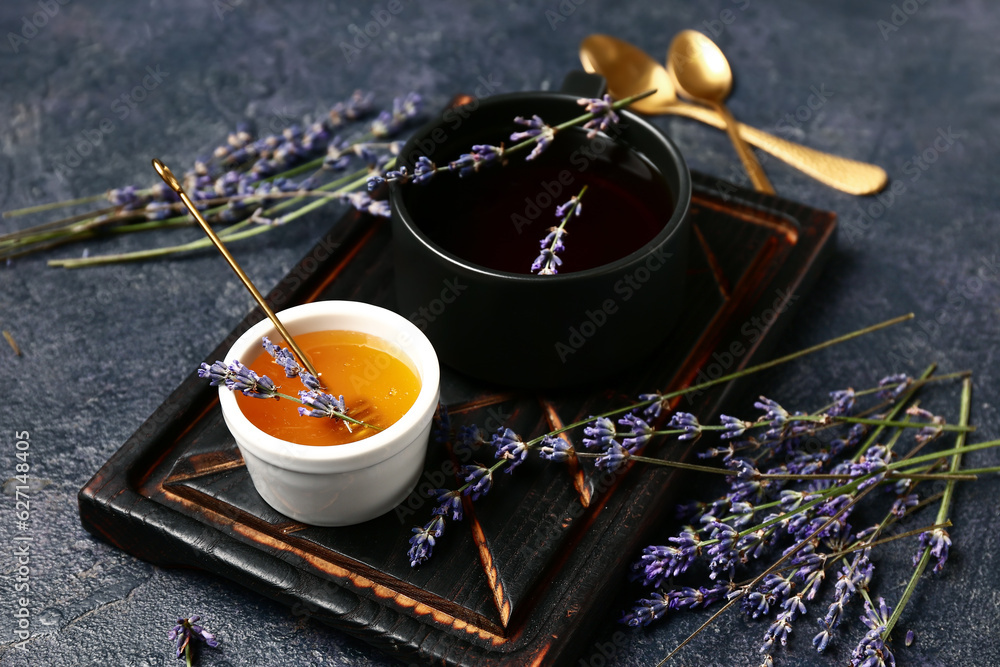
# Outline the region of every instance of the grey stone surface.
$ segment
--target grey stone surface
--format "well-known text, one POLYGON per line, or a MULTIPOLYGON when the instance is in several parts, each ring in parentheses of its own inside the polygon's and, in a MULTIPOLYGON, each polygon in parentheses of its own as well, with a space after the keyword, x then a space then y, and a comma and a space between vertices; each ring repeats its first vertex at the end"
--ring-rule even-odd
MULTIPOLYGON (((916 312, 916 323, 837 348, 760 377, 760 391, 785 403, 817 404, 826 389, 867 386, 889 371, 917 372, 933 361, 944 371, 972 369, 977 373, 972 414, 982 440, 998 436, 998 316, 1000 312, 1000 198, 996 186, 1000 104, 998 41, 1000 9, 982 0, 820 3, 705 0, 689 3, 572 1, 416 3, 412 1, 349 63, 340 46, 382 3, 185 0, 149 3, 15 0, 0 5, 0 210, 93 194, 127 183, 151 184, 153 155, 180 170, 242 120, 280 124, 319 114, 357 88, 372 90, 383 105, 395 94, 416 89, 434 108, 487 77, 500 82, 497 93, 557 87, 565 71, 578 67, 577 44, 592 31, 617 35, 661 58, 674 32, 687 27, 713 31, 739 77, 730 102, 735 116, 757 127, 778 129, 810 146, 881 164, 904 189, 889 205, 837 193, 772 160, 766 168, 779 194, 839 213, 842 224, 836 254, 778 348, 784 353, 899 313, 916 312), (123 100, 153 70, 161 78, 133 108, 123 100), (55 166, 84 144, 93 144, 78 166, 60 175, 55 166)), ((75 493, 249 309, 251 301, 219 258, 206 252, 178 259, 68 271, 46 267, 47 258, 134 250, 198 237, 192 230, 139 234, 51 251, 0 266, 0 328, 10 331, 24 351, 20 358, 0 343, 0 480, 15 475, 15 432, 30 432, 31 638, 24 651, 13 649, 16 574, 14 496, 8 483, 0 502, 0 665, 161 665, 173 662, 165 634, 178 614, 200 613, 223 642, 221 650, 202 652, 202 665, 390 665, 393 659, 240 587, 204 574, 153 567, 90 537, 79 524, 75 493)), ((952 557, 945 572, 922 581, 899 627, 917 632, 914 646, 896 650, 900 665, 1000 665, 1000 543, 996 505, 1000 484, 996 477, 959 487, 955 500, 952 557)), ((608 611, 608 632, 582 651, 585 665, 655 665, 706 616, 678 616, 640 632, 616 627, 617 609, 608 611)), ((236 254, 259 286, 273 286, 338 215, 334 210, 239 246, 236 254)), ((755 665, 763 625, 729 613, 698 638, 673 661, 681 665, 755 665)), ((723 134, 682 119, 658 118, 654 122, 677 140, 693 168, 726 178, 739 166, 723 134)), ((816 620, 799 620, 789 650, 778 651, 779 665, 839 664, 862 629, 856 620, 828 654, 818 658, 809 648, 816 620)), ((908 576, 909 544, 887 548, 875 593, 896 600, 908 576)), ((958 393, 953 386, 929 392, 926 405, 955 417, 958 393)), ((969 466, 998 465, 1000 452, 969 455, 969 466)), ((11 232, 30 221, 3 218, 0 232, 11 232)))

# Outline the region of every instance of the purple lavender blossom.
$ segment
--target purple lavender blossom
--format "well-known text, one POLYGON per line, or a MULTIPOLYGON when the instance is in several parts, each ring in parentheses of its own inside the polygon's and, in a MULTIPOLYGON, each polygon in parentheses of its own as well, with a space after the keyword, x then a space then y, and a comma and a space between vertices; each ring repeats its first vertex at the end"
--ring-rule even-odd
POLYGON ((260 376, 237 360, 229 364, 227 376, 225 380, 227 388, 233 391, 241 391, 244 395, 254 398, 270 398, 275 397, 277 390, 273 382, 266 376, 260 376))
POLYGON ((851 413, 855 404, 856 398, 855 391, 851 388, 831 392, 830 396, 833 400, 833 404, 825 413, 831 416, 838 416, 847 415, 851 413))
POLYGON ((654 401, 649 405, 644 408, 644 415, 649 421, 658 418, 661 414, 664 407, 662 394, 656 393, 651 393, 649 394, 643 394, 639 395, 639 401, 654 401))
POLYGON ((348 411, 342 395, 336 398, 330 394, 312 390, 298 392, 299 397, 303 404, 298 410, 300 416, 307 416, 319 418, 342 418, 348 411))
POLYGON ((501 427, 496 434, 492 435, 492 444, 496 447, 495 458, 500 459, 507 459, 509 462, 504 472, 510 473, 519 465, 525 461, 528 455, 528 451, 521 437, 509 428, 501 427))
POLYGON ((745 431, 753 425, 752 423, 726 415, 720 415, 720 422, 725 427, 722 434, 720 434, 720 438, 725 439, 733 439, 742 436, 745 431))
POLYGON ((478 500, 480 497, 485 495, 491 490, 493 481, 491 470, 477 463, 463 466, 462 470, 467 486, 465 490, 465 495, 470 495, 473 501, 478 500))
POLYGON ((562 265, 563 261, 548 248, 543 248, 538 256, 531 265, 531 272, 538 272, 538 275, 554 275, 558 273, 558 267, 562 265))
POLYGON ((211 366, 203 362, 197 372, 198 376, 204 378, 209 379, 211 386, 218 386, 226 383, 230 372, 225 363, 221 361, 215 361, 211 366))
POLYGON ((932 557, 938 559, 933 569, 936 574, 941 572, 948 558, 951 544, 950 536, 946 530, 942 528, 937 528, 930 531, 921 533, 919 539, 921 547, 914 559, 914 566, 918 563, 922 557, 925 550, 929 548, 932 557))
POLYGON ((200 616, 194 615, 189 618, 178 618, 175 625, 168 633, 168 639, 177 641, 176 652, 176 658, 183 658, 186 652, 191 650, 191 640, 196 639, 213 648, 218 646, 218 642, 214 635, 206 630, 198 623, 200 616))
POLYGON ((852 653, 851 667, 895 667, 894 656, 882 637, 886 629, 891 613, 884 599, 880 597, 878 601, 880 609, 876 610, 868 600, 865 601, 865 613, 860 617, 869 630, 852 653))
POLYGON ((623 448, 617 441, 612 441, 612 445, 596 458, 595 463, 597 468, 604 469, 610 472, 614 472, 624 466, 631 454, 628 449, 623 448))
POLYGON ((430 559, 437 539, 443 534, 445 525, 443 516, 437 514, 423 527, 415 527, 411 530, 414 534, 409 541, 411 546, 407 554, 412 568, 430 559))
POLYGON ((585 107, 586 112, 594 114, 594 118, 584 124, 583 128, 589 130, 587 137, 592 138, 596 135, 598 131, 606 132, 611 126, 617 124, 620 120, 612 105, 613 101, 610 95, 604 94, 603 99, 589 98, 578 99, 577 103, 585 107))
POLYGON ((686 432, 678 436, 678 440, 688 440, 700 438, 702 431, 701 426, 694 414, 683 412, 675 412, 672 417, 669 423, 669 427, 685 431, 686 432))
POLYGON ((457 490, 435 489, 429 492, 429 495, 434 496, 439 504, 434 510, 434 514, 439 514, 445 516, 451 515, 451 519, 455 521, 461 521, 463 517, 463 507, 461 497, 462 494, 457 490))
POLYGON ((639 450, 651 439, 653 432, 652 427, 637 415, 633 413, 629 413, 618 420, 619 425, 629 428, 631 432, 629 436, 624 438, 621 445, 628 450, 630 454, 634 454, 639 450))
POLYGON ((630 612, 624 614, 620 620, 621 623, 634 627, 645 626, 658 619, 662 618, 670 608, 672 593, 653 592, 650 597, 638 600, 630 612))
POLYGON ((882 378, 879 382, 879 387, 884 387, 877 395, 879 399, 895 401, 901 396, 912 383, 912 379, 906 374, 896 374, 882 378))
POLYGON ((436 173, 437 168, 434 162, 424 156, 420 156, 414 168, 413 181, 415 183, 422 183, 428 181, 436 173))
POLYGON ((511 133, 510 137, 511 141, 518 142, 533 138, 537 143, 525 160, 532 160, 540 156, 543 151, 550 145, 555 135, 555 130, 549 126, 538 116, 534 115, 529 121, 519 116, 514 119, 514 122, 528 127, 530 129, 520 132, 511 133))
POLYGON ((584 429, 584 433, 583 444, 589 448, 594 448, 605 449, 611 446, 616 436, 616 427, 613 421, 605 417, 600 417, 595 419, 588 425, 584 429))
POLYGON ((573 448, 567 441, 562 438, 547 435, 543 439, 538 448, 539 456, 544 459, 555 462, 562 462, 568 460, 573 452, 573 448))

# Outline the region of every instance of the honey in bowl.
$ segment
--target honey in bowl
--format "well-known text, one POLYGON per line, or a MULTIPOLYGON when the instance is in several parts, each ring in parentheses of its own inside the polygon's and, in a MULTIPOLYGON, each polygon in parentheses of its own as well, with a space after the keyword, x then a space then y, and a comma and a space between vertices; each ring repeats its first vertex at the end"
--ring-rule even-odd
MULTIPOLYGON (((329 330, 294 335, 295 340, 312 362, 319 373, 324 392, 343 397, 348 410, 347 415, 382 429, 387 428, 400 419, 413 405, 421 389, 421 384, 412 362, 396 352, 391 353, 392 345, 377 336, 353 331, 329 330)), ((252 398, 236 393, 238 407, 253 425, 272 436, 297 444, 319 446, 344 444, 362 440, 380 431, 355 424, 347 425, 340 419, 299 416, 298 404, 284 399, 266 399, 252 398)), ((258 374, 270 377, 284 394, 295 396, 304 388, 297 378, 286 378, 282 369, 262 347, 259 355, 246 365, 258 374)))

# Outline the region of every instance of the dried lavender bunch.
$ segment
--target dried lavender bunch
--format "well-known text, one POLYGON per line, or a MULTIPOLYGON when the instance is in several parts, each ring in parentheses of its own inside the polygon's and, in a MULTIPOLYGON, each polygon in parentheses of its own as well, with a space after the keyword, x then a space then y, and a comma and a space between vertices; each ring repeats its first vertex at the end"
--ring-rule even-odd
MULTIPOLYGON (((687 393, 700 391, 787 362, 823 349, 910 319, 913 315, 906 315, 846 334, 798 352, 674 392, 641 394, 639 402, 579 421, 526 441, 505 426, 489 439, 496 448, 497 463, 487 466, 477 463, 463 468, 462 475, 465 483, 455 490, 439 489, 431 493, 438 505, 429 524, 414 528, 409 555, 412 567, 430 559, 436 540, 444 533, 444 520, 437 517, 452 516, 452 520, 461 520, 461 496, 475 500, 485 495, 492 487, 494 473, 502 466, 508 465, 508 472, 514 470, 530 451, 536 451, 541 458, 555 462, 567 461, 572 457, 596 459, 595 464, 602 469, 617 470, 630 461, 640 461, 695 470, 719 471, 717 469, 637 456, 636 452, 655 435, 674 435, 682 439, 699 437, 703 428, 693 417, 679 413, 672 421, 672 428, 666 431, 653 431, 647 420, 659 419, 671 400, 687 393), (600 447, 601 453, 578 451, 562 434, 577 428, 584 428, 584 445, 600 447), (611 418, 621 416, 622 423, 628 430, 620 433, 611 418)), ((453 434, 447 411, 441 410, 435 431, 435 440, 441 444, 454 437, 455 446, 469 450, 486 443, 487 436, 477 427, 464 427, 453 434)), ((714 428, 721 431, 731 430, 731 426, 724 424, 714 428)))
POLYGON ((298 377, 306 389, 298 392, 298 398, 279 392, 279 388, 267 375, 261 376, 237 360, 227 364, 217 360, 211 365, 203 362, 197 372, 199 376, 209 380, 211 386, 225 385, 230 391, 239 391, 245 395, 254 398, 286 399, 300 404, 298 411, 300 416, 336 419, 342 421, 350 432, 352 424, 379 431, 381 428, 349 416, 343 395, 337 396, 323 391, 319 380, 300 365, 290 350, 274 345, 267 337, 262 337, 262 346, 270 355, 274 363, 282 367, 287 378, 298 377))
POLYGON ((556 208, 555 215, 561 220, 558 226, 550 227, 547 235, 540 242, 541 252, 531 266, 531 271, 536 272, 540 275, 554 275, 558 273, 557 269, 562 263, 562 259, 557 255, 565 249, 563 239, 569 233, 565 228, 571 217, 580 216, 583 207, 580 202, 588 187, 585 185, 578 194, 556 208))
MULTIPOLYGON (((420 114, 421 97, 413 93, 394 100, 391 111, 381 111, 361 134, 346 140, 340 133, 372 113, 372 95, 357 92, 348 100, 333 106, 326 118, 300 126, 294 124, 279 133, 256 138, 248 125, 241 125, 208 157, 198 159, 183 177, 185 189, 209 222, 228 225, 218 233, 228 243, 269 231, 330 202, 342 201, 374 215, 389 215, 387 206, 355 191, 363 187, 369 173, 379 173, 392 166, 402 142, 388 141, 420 114), (291 212, 277 215, 294 206, 291 212)), ((16 256, 70 242, 94 238, 101 233, 124 233, 191 225, 191 220, 173 190, 160 183, 145 189, 130 185, 109 191, 106 197, 111 206, 88 215, 71 217, 0 237, 0 258, 16 256)), ((95 264, 157 257, 208 247, 203 238, 191 243, 130 253, 49 261, 50 265, 70 268, 95 264)), ((100 196, 15 211, 7 215, 18 215, 100 200, 100 196)))
MULTIPOLYGON (((813 413, 791 412, 775 401, 762 397, 754 405, 763 413, 754 420, 722 416, 717 424, 701 424, 693 414, 669 411, 671 399, 704 386, 668 393, 643 394, 637 403, 581 421, 529 440, 503 426, 490 439, 496 460, 491 466, 475 463, 462 469, 464 484, 455 490, 437 489, 430 494, 438 501, 429 524, 413 529, 408 556, 413 567, 428 560, 449 519, 462 520, 464 495, 474 502, 490 492, 500 467, 511 473, 533 452, 554 463, 576 458, 593 458, 596 467, 614 472, 634 462, 670 466, 728 476, 729 492, 711 502, 694 502, 683 507, 686 525, 664 545, 650 545, 635 564, 634 576, 651 590, 621 620, 628 625, 646 625, 674 610, 705 608, 725 601, 725 608, 738 605, 750 616, 771 619, 762 639, 763 665, 773 665, 775 648, 784 645, 806 610, 822 603, 820 629, 812 643, 821 652, 833 643, 842 620, 859 598, 868 606, 863 619, 870 630, 855 650, 853 665, 895 664, 888 638, 925 566, 934 559, 943 567, 951 542, 947 532, 950 491, 943 496, 935 523, 886 538, 887 530, 939 497, 920 498, 918 485, 928 480, 943 480, 950 490, 956 481, 976 479, 960 469, 958 460, 962 453, 1000 446, 997 440, 966 446, 970 384, 967 372, 931 377, 929 368, 925 377, 891 376, 870 389, 832 391, 830 403, 813 413), (881 542, 909 537, 919 540, 916 571, 891 615, 887 605, 872 603, 868 591, 876 575, 870 552, 881 542), (652 438, 662 436, 696 440, 712 430, 718 432, 720 444, 706 449, 702 458, 721 458, 723 468, 671 462, 641 455, 652 438), (908 403, 915 391, 930 382, 964 376, 962 417, 957 425, 908 403), (857 505, 867 498, 865 508, 883 506, 882 520, 857 530, 850 524, 857 505), (916 451, 948 433, 958 435, 954 448, 919 455, 916 451), (769 554, 777 560, 747 582, 736 576, 764 562, 769 554), (576 448, 566 433, 582 426, 584 452, 576 448), (859 413, 858 402, 865 397, 874 398, 875 405, 859 413), (940 460, 952 456, 951 470, 940 472, 940 460), (822 447, 809 446, 822 434, 829 439, 822 447), (655 427, 669 416, 666 429, 655 427)), ((477 426, 461 428, 455 436, 460 447, 486 443, 486 437, 477 426)), ((1000 472, 998 467, 966 472, 1000 472)), ((788 361, 813 349, 775 361, 788 361)), ((740 374, 763 370, 759 365, 740 374)), ((730 375, 712 383, 735 379, 730 375)))

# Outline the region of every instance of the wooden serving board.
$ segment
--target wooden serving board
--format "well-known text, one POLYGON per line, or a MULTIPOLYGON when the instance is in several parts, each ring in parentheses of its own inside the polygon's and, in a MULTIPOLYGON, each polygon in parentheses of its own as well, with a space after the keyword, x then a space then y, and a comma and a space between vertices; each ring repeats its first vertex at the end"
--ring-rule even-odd
MULTIPOLYGON (((619 593, 649 531, 672 508, 673 494, 685 473, 637 465, 613 475, 596 472, 589 461, 554 465, 532 458, 512 475, 498 474, 492 493, 467 508, 463 522, 449 522, 428 563, 411 569, 406 554, 412 526, 427 523, 433 504, 419 490, 461 485, 453 470, 468 460, 492 463, 492 447, 461 451, 433 441, 419 489, 394 511, 359 526, 321 529, 297 523, 273 511, 256 494, 235 443, 223 423, 215 389, 192 373, 78 494, 81 517, 85 529, 130 553, 159 565, 195 567, 226 577, 291 607, 293 614, 312 616, 404 659, 444 665, 573 665, 600 624, 615 620, 621 612, 619 593)), ((685 306, 666 341, 652 358, 602 385, 537 395, 489 387, 444 368, 441 388, 455 427, 475 423, 491 431, 505 423, 527 439, 561 425, 633 402, 639 393, 679 388, 760 362, 790 316, 790 307, 811 285, 832 245, 835 215, 694 174, 693 225, 685 306)), ((352 299, 395 308, 389 229, 386 222, 347 213, 268 297, 275 309, 318 299, 352 299)), ((678 405, 707 422, 733 385, 718 385, 678 405)), ((673 440, 651 443, 645 454, 683 459, 691 446, 673 440)), ((255 309, 206 360, 222 358, 234 340, 264 315, 255 309)), ((678 314, 648 314, 667 322, 678 314)))

